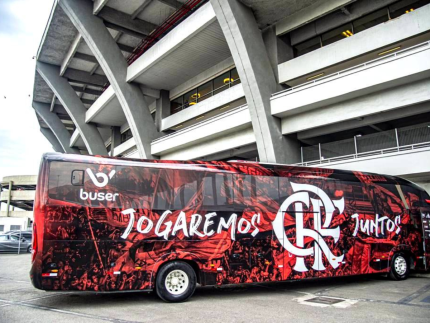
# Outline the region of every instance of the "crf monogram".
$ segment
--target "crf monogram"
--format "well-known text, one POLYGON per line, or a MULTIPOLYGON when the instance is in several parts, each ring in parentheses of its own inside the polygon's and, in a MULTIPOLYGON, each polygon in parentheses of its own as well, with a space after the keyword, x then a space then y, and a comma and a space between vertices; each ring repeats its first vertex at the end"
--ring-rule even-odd
POLYGON ((334 256, 329 247, 322 237, 332 237, 336 243, 340 236, 340 228, 338 227, 329 229, 335 208, 339 209, 339 215, 344 211, 344 198, 331 201, 327 194, 315 186, 304 184, 291 183, 293 190, 295 193, 286 199, 281 206, 274 221, 272 222, 274 231, 278 239, 285 249, 296 256, 296 262, 293 270, 304 272, 309 271, 305 264, 304 257, 314 255, 314 262, 312 266, 313 270, 324 270, 326 269, 322 261, 322 252, 326 256, 330 264, 333 268, 337 268, 343 260, 344 256, 334 256), (285 233, 284 224, 284 216, 288 209, 293 203, 296 214, 296 245, 291 243, 285 233), (308 210, 312 204, 314 220, 314 229, 304 228, 303 207, 304 204, 308 210), (304 248, 304 243, 305 237, 309 237, 313 238, 313 246, 308 248, 304 248), (325 220, 322 225, 321 207, 324 207, 325 213, 325 220), (316 194, 319 199, 310 198, 309 192, 316 194))

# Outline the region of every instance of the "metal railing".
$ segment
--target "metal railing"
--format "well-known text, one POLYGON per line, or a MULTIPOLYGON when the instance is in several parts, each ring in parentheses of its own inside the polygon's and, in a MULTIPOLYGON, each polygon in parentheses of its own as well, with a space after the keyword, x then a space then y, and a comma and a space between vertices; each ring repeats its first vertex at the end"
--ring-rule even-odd
POLYGON ((209 123, 228 114, 232 114, 243 108, 248 106, 246 102, 245 104, 239 106, 226 111, 219 114, 215 115, 200 122, 186 127, 161 137, 155 139, 150 143, 155 143, 177 135, 188 131, 193 128, 196 128, 209 123))
POLYGON ((326 143, 305 147, 301 147, 301 161, 298 165, 308 166, 326 164, 340 161, 398 152, 430 147, 430 124, 421 124, 407 127, 389 130, 367 135, 358 135, 354 137, 338 141, 326 143))
POLYGON ((201 96, 200 97, 198 92, 195 93, 196 96, 195 99, 180 106, 172 110, 172 115, 186 109, 191 107, 196 104, 201 102, 228 89, 235 86, 236 85, 241 83, 240 78, 237 79, 221 86, 215 89, 210 90, 209 92, 201 96))
POLYGON ((317 79, 300 84, 273 94, 272 93, 271 98, 284 94, 286 95, 295 90, 314 84, 319 83, 328 79, 345 74, 352 72, 358 69, 391 59, 400 55, 404 55, 409 52, 414 51, 420 48, 422 50, 426 50, 430 49, 430 41, 426 41, 428 42, 421 43, 417 45, 413 46, 379 58, 345 69, 338 72, 334 73, 318 78, 317 79))

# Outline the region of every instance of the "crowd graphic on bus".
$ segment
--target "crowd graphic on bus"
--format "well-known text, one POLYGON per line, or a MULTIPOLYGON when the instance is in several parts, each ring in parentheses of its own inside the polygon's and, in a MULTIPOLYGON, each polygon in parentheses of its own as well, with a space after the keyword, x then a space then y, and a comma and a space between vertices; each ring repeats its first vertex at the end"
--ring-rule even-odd
POLYGON ((271 237, 269 235, 266 239, 256 240, 255 244, 250 246, 246 245, 242 245, 239 241, 235 242, 228 255, 228 259, 227 264, 233 264, 239 260, 243 263, 237 266, 231 270, 218 273, 217 278, 217 283, 221 284, 225 283, 230 284, 260 282, 278 281, 282 280, 281 274, 276 265, 277 263, 277 255, 281 255, 281 249, 280 245, 274 244, 271 237))
MULTIPOLYGON (((410 220, 403 203, 395 190, 384 184, 385 178, 355 173, 357 181, 343 182, 326 180, 333 174, 331 170, 314 170, 311 175, 308 170, 289 167, 266 167, 260 164, 231 164, 214 161, 207 172, 186 169, 181 172, 155 168, 117 167, 115 175, 106 187, 98 188, 89 181, 85 182, 85 191, 118 193, 118 201, 82 201, 79 197, 79 191, 83 187, 60 182, 60 178, 70 178, 71 169, 77 169, 75 164, 69 169, 57 169, 58 177, 50 176, 57 182, 49 184, 49 205, 46 211, 44 239, 44 255, 41 266, 43 273, 57 270, 57 276, 42 280, 45 289, 64 290, 68 289, 101 291, 141 289, 153 289, 154 273, 162 262, 175 259, 191 260, 196 262, 208 281, 221 284, 260 282, 381 272, 386 270, 390 251, 400 245, 418 245, 410 242, 422 239, 419 230, 409 226, 410 220), (344 199, 344 211, 334 210, 329 228, 339 227, 340 235, 348 238, 337 240, 329 236, 323 239, 335 256, 341 257, 342 261, 337 268, 333 267, 325 256, 321 259, 323 270, 316 265, 313 254, 301 257, 308 271, 298 271, 294 269, 298 257, 284 248, 272 225, 283 201, 294 193, 289 178, 292 173, 296 174, 293 182, 312 185, 323 191, 333 200, 344 199), (166 210, 173 210, 162 226, 174 223, 181 212, 185 212, 187 224, 194 213, 204 215, 212 211, 217 211, 213 226, 216 230, 222 217, 226 223, 233 211, 239 219, 246 219, 251 222, 254 214, 261 214, 258 235, 236 233, 233 241, 230 227, 209 237, 196 236, 191 239, 179 232, 165 240, 154 233, 154 229, 144 234, 137 231, 134 225, 126 239, 120 238, 130 222, 130 216, 135 216, 135 225, 144 216, 155 223, 166 210), (360 230, 353 236, 357 220, 375 219, 375 214, 385 215, 395 221, 395 217, 401 215, 400 232, 386 230, 378 238, 360 230), (136 210, 134 214, 124 214, 123 211, 132 208, 136 210), (373 262, 377 258, 385 261, 373 262)), ((293 246, 297 244, 296 221, 299 212, 293 204, 285 211, 284 224, 285 236, 293 246)), ((321 212, 321 222, 326 219, 325 209, 315 210, 311 206, 300 211, 304 227, 314 229, 314 213, 321 212)), ((83 166, 92 167, 94 173, 111 173, 114 166, 99 165, 83 166)), ((410 205, 420 198, 413 191, 405 193, 406 202, 410 205)), ((315 246, 315 239, 308 236, 304 238, 303 249, 315 246)), ((319 194, 311 194, 310 198, 317 199, 319 194)), ((202 223, 198 230, 203 231, 202 223)))
MULTIPOLYGON (((49 211, 46 218, 51 224, 60 222, 64 225, 58 225, 56 230, 51 230, 53 226, 48 224, 46 234, 53 242, 43 257, 44 266, 43 271, 48 272, 53 269, 57 271, 57 279, 52 281, 54 290, 86 290, 99 291, 145 289, 149 287, 150 275, 145 271, 137 271, 130 274, 124 272, 120 275, 114 275, 107 268, 105 264, 114 263, 125 254, 126 243, 119 240, 119 231, 109 232, 108 224, 95 230, 95 235, 99 237, 108 237, 113 242, 108 249, 103 247, 103 243, 99 241, 97 251, 91 237, 90 230, 83 217, 84 211, 80 210, 75 213, 75 209, 64 207, 61 212, 67 216, 63 217, 55 212, 49 211), (70 242, 60 243, 61 240, 71 240, 70 242)), ((137 259, 136 265, 145 267, 145 262, 137 259)))
MULTIPOLYGON (((128 265, 125 259, 131 256, 125 242, 119 240, 120 230, 112 230, 107 224, 95 230, 95 236, 109 238, 112 242, 107 249, 103 247, 103 242, 98 241, 101 263, 97 256, 97 251, 89 233, 90 231, 88 224, 85 220, 85 211, 63 206, 61 214, 48 210, 47 222, 49 222, 46 233, 48 240, 56 241, 61 240, 83 241, 81 242, 54 243, 48 249, 43 259, 45 265, 43 271, 47 272, 51 269, 58 269, 58 278, 52 281, 54 290, 65 290, 69 289, 99 291, 143 289, 150 288, 150 273, 145 270, 138 270, 130 272, 123 267, 128 265), (104 264, 116 264, 118 260, 120 265, 113 270, 109 270, 104 264), (122 273, 114 276, 114 271, 122 273), (55 263, 55 267, 50 266, 55 263), (56 225, 57 229, 53 230, 56 225)), ((282 280, 281 273, 278 269, 278 265, 282 263, 282 247, 274 241, 275 238, 270 235, 263 239, 256 240, 250 246, 250 238, 234 242, 221 258, 226 270, 217 274, 217 284, 226 284, 256 282, 278 281, 282 280)), ((136 254, 133 262, 136 267, 145 268, 147 264, 144 258, 139 258, 136 254)), ((163 242, 167 244, 161 250, 168 249, 169 242, 163 242)), ((163 241, 156 245, 159 249, 163 241)), ((206 269, 211 270, 210 264, 206 269)))

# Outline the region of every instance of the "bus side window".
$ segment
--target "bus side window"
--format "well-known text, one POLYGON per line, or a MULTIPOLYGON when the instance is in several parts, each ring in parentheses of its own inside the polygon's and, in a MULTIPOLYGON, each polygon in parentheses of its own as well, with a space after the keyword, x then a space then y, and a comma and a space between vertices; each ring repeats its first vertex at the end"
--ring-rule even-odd
POLYGON ((230 174, 215 174, 215 178, 216 190, 215 189, 217 205, 219 206, 223 206, 228 207, 228 206, 233 204, 233 196, 234 198, 233 189, 233 184, 232 175, 230 174))
POLYGON ((409 208, 409 213, 411 220, 411 224, 416 228, 418 228, 421 224, 422 219, 421 218, 421 212, 420 208, 421 200, 422 193, 413 187, 405 185, 401 185, 401 188, 405 201, 409 208))
POLYGON ((264 202, 272 211, 276 211, 279 207, 278 203, 279 199, 279 181, 278 177, 264 176, 255 176, 256 186, 256 199, 258 203, 264 202))
POLYGON ((375 209, 377 214, 384 214, 395 215, 403 213, 407 208, 403 202, 398 190, 397 189, 395 184, 375 183, 371 185, 372 189, 373 201, 375 209))
POLYGON ((73 170, 72 173, 71 177, 71 181, 72 185, 77 186, 82 186, 84 183, 84 170, 73 170))
POLYGON ((90 165, 81 163, 69 162, 60 162, 54 161, 50 163, 50 171, 48 189, 49 198, 66 201, 79 203, 80 204, 84 202, 79 195, 79 191, 85 183, 85 180, 90 178, 84 176, 84 169, 88 168, 90 165))
POLYGON ((122 195, 122 199, 117 200, 118 205, 125 208, 143 209, 150 208, 153 202, 153 195, 156 185, 155 183, 158 178, 159 170, 154 168, 145 168, 125 166, 115 166, 116 173, 109 181, 109 183, 114 190, 122 195))
POLYGON ((279 205, 281 205, 292 193, 291 185, 289 182, 289 178, 285 177, 280 177, 278 178, 279 196, 279 205))
POLYGON ((244 207, 253 205, 253 201, 255 201, 256 195, 256 184, 254 176, 246 175, 234 175, 234 203, 241 211, 244 207))
POLYGON ((156 177, 154 186, 155 188, 152 209, 157 210, 166 210, 170 209, 173 204, 173 197, 174 192, 171 184, 169 184, 169 172, 173 171, 165 169, 160 169, 156 177))
POLYGON ((175 189, 174 204, 173 206, 175 210, 182 210, 186 208, 188 205, 188 208, 193 201, 190 200, 195 196, 196 196, 198 189, 197 184, 197 180, 194 180, 194 181, 182 183, 175 183, 175 189))
POLYGON ((341 182, 346 187, 343 191, 346 199, 354 201, 353 213, 366 214, 374 214, 375 210, 373 204, 370 199, 367 189, 363 183, 359 182, 354 182, 341 182))
POLYGON ((184 203, 184 208, 192 203, 191 199, 197 195, 198 193, 197 181, 192 182, 188 183, 185 184, 183 189, 184 203))
POLYGON ((215 175, 213 174, 209 174, 202 178, 203 184, 202 182, 203 188, 203 206, 205 207, 209 207, 209 208, 217 205, 216 183, 215 175))
POLYGON ((411 186, 405 185, 401 185, 401 189, 403 193, 406 203, 409 207, 413 206, 415 204, 420 201, 421 197, 421 192, 413 187, 411 186))

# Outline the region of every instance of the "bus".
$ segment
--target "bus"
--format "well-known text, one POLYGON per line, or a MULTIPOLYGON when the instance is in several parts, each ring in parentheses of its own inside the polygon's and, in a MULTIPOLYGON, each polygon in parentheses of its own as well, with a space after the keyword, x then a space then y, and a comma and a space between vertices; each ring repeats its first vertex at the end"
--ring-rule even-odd
POLYGON ((146 160, 48 153, 42 157, 36 193, 34 211, 31 280, 34 287, 48 291, 91 291, 99 293, 125 291, 155 291, 162 300, 170 302, 186 301, 194 292, 197 284, 202 286, 270 282, 381 273, 397 280, 406 279, 411 270, 427 271, 430 267, 430 197, 422 188, 401 178, 360 172, 241 161, 182 161, 146 160))

